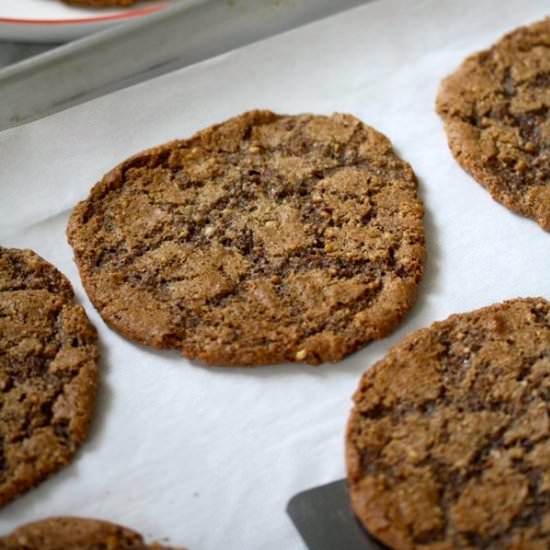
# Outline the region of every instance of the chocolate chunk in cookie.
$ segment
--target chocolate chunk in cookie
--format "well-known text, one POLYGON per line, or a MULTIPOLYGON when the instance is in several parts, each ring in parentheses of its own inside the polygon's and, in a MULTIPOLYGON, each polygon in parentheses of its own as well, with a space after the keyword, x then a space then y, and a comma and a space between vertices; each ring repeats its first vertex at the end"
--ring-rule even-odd
POLYGON ((423 207, 417 195, 417 181, 409 165, 396 156, 388 139, 350 115, 317 116, 313 115, 283 116, 266 111, 252 111, 200 132, 190 139, 173 142, 142 153, 119 165, 92 189, 90 196, 75 208, 67 231, 86 291, 106 322, 125 336, 153 347, 178 349, 185 356, 220 365, 254 365, 287 361, 317 363, 337 360, 393 330, 413 304, 424 263, 423 207))
POLYGON ((0 538, 0 550, 125 550, 178 550, 178 549, 157 544, 146 544, 141 535, 127 528, 104 521, 73 517, 55 517, 27 524, 20 527, 8 535, 0 538))
POLYGON ((96 332, 89 322, 82 307, 73 303, 73 292, 69 282, 58 270, 30 250, 0 248, 0 506, 29 489, 69 462, 86 437, 94 406, 96 393, 98 352, 96 346, 96 332))
POLYGON ((368 531, 394 549, 450 550, 455 548, 514 549, 544 550, 550 546, 550 304, 542 298, 512 300, 468 313, 453 316, 409 335, 364 375, 354 397, 355 404, 348 424, 347 443, 348 480, 354 511, 368 531))
POLYGON ((443 81, 437 99, 437 110, 444 122, 451 151, 461 166, 489 191, 494 198, 515 212, 534 219, 546 230, 550 229, 550 17, 528 27, 522 27, 505 36, 490 49, 473 55, 466 59, 459 69, 443 81))

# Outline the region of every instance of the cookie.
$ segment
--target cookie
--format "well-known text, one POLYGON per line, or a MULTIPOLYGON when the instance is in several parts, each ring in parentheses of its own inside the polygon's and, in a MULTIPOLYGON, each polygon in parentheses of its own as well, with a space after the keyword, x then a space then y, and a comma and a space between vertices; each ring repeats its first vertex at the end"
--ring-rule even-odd
POLYGON ((464 314, 455 315, 409 335, 363 376, 355 396, 347 434, 347 459, 349 490, 356 515, 369 532, 394 549, 442 550, 483 548, 490 550, 542 550, 550 547, 550 303, 540 298, 512 300, 464 314))
POLYGON ((178 550, 157 544, 146 544, 141 535, 127 528, 104 521, 73 517, 55 517, 27 524, 20 527, 8 535, 0 538, 0 550, 97 550, 101 549, 110 550, 178 550))
POLYGON ((493 198, 515 212, 534 219, 544 230, 550 230, 550 116, 548 111, 550 104, 550 17, 527 27, 522 27, 505 36, 490 49, 468 57, 460 67, 442 82, 437 99, 437 110, 444 122, 450 148, 458 163, 490 192, 493 198))
POLYGON ((172 142, 142 153, 120 164, 92 189, 90 196, 76 207, 69 221, 68 234, 86 291, 106 323, 128 338, 154 347, 179 349, 184 356, 219 365, 253 365, 290 361, 313 363, 336 361, 370 341, 391 332, 413 304, 424 261, 423 207, 417 195, 416 179, 409 165, 396 156, 388 139, 350 115, 317 116, 313 115, 283 116, 266 111, 252 111, 205 130, 186 140, 172 142))
POLYGON ((83 308, 73 303, 73 293, 70 283, 57 269, 30 250, 0 248, 0 506, 29 489, 69 462, 86 437, 95 402, 98 353, 96 346, 96 332, 88 320, 83 308))

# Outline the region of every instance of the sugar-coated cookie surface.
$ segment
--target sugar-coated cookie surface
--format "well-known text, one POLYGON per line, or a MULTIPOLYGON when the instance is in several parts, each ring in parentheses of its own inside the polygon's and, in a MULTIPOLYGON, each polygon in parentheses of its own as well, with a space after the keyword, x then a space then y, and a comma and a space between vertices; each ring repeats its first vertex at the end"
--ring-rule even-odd
POLYGON ((183 355, 217 365, 254 365, 287 361, 319 362, 337 361, 373 339, 383 337, 399 323, 414 301, 424 262, 423 208, 417 194, 417 181, 409 165, 396 156, 388 139, 350 115, 317 116, 313 115, 284 116, 265 111, 252 111, 200 132, 190 139, 174 142, 143 152, 118 166, 93 188, 89 197, 75 208, 67 232, 85 288, 104 319, 119 332, 136 341, 157 347, 179 349, 183 355))
POLYGON ((21 526, 11 533, 0 538, 0 550, 178 550, 177 548, 156 544, 146 544, 141 535, 125 527, 105 521, 75 517, 55 517, 38 521, 21 526))
POLYGON ((73 293, 70 283, 57 269, 30 250, 0 248, 0 452, 0 505, 23 493, 70 461, 78 447, 84 442, 94 408, 96 392, 98 352, 96 346, 96 332, 89 322, 83 308, 73 303, 73 293))
POLYGON ((437 110, 444 122, 450 148, 457 161, 500 202, 513 211, 534 219, 544 229, 550 231, 550 17, 527 27, 521 27, 505 36, 490 49, 468 57, 457 70, 443 81, 437 99, 437 110))
POLYGON ((347 443, 348 479, 353 509, 367 530, 393 549, 443 550, 483 548, 494 550, 544 550, 550 546, 550 303, 541 298, 512 300, 467 313, 455 315, 409 335, 364 375, 354 396, 354 407, 348 424, 347 443))

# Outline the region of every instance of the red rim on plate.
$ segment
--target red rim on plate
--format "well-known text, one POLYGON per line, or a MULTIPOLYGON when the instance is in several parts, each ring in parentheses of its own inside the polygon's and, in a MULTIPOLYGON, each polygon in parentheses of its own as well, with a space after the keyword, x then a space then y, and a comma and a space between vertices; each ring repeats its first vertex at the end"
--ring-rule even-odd
POLYGON ((23 24, 30 25, 53 25, 88 24, 120 20, 142 16, 154 13, 166 7, 165 3, 152 6, 129 10, 130 11, 110 15, 78 18, 76 19, 24 19, 0 17, 0 23, 19 25, 23 24))

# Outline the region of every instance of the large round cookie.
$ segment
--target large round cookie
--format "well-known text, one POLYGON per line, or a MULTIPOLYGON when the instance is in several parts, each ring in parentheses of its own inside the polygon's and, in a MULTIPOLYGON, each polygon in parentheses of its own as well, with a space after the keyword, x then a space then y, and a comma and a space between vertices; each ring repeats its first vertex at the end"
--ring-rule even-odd
POLYGON ((490 49, 473 55, 466 59, 459 69, 443 81, 437 99, 437 110, 443 119, 451 151, 461 166, 489 191, 495 199, 514 211, 534 219, 546 230, 550 229, 550 17, 528 27, 522 27, 504 37, 490 49))
POLYGON ((0 248, 0 506, 27 490, 70 461, 76 450, 85 439, 95 403, 98 353, 96 347, 96 331, 90 324, 82 307, 73 303, 73 292, 67 279, 50 264, 31 251, 0 248))
POLYGON ((74 209, 67 232, 84 285, 93 303, 111 326, 129 338, 155 347, 179 349, 183 355, 213 364, 254 365, 286 361, 336 361, 375 338, 383 337, 399 323, 414 301, 424 262, 423 207, 417 195, 417 183, 411 168, 395 155, 388 139, 350 115, 316 116, 282 116, 266 111, 252 111, 202 131, 188 140, 176 141, 142 153, 119 165, 94 187, 89 197, 74 209))
POLYGON ((375 536, 394 549, 442 550, 484 548, 488 550, 545 550, 550 546, 550 303, 542 299, 516 299, 468 313, 453 316, 408 336, 364 375, 354 397, 355 405, 349 421, 347 437, 348 478, 353 508, 364 526, 375 536))
POLYGON ((0 550, 142 550, 178 550, 156 544, 146 544, 141 535, 127 528, 104 521, 73 517, 55 517, 23 525, 10 534, 0 538, 0 550))

